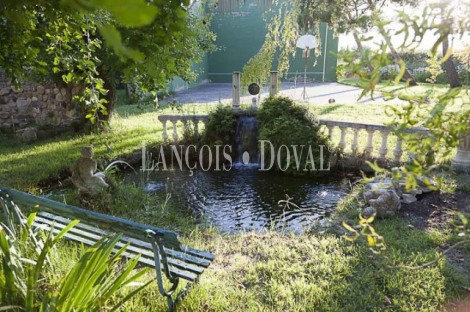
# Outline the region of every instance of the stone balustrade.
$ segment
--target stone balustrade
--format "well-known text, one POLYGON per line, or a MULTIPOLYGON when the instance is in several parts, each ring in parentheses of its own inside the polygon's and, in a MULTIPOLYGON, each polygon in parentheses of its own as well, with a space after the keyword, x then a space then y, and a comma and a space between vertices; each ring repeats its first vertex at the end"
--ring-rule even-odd
MULTIPOLYGON (((378 124, 357 123, 340 121, 326 120, 319 120, 319 123, 327 129, 329 138, 331 141, 334 128, 339 128, 340 132, 340 138, 337 147, 341 153, 346 149, 346 138, 347 134, 352 132, 352 136, 351 151, 353 155, 360 153, 359 135, 361 131, 365 132, 367 135, 367 139, 366 144, 362 151, 366 159, 371 159, 374 151, 373 139, 377 132, 381 141, 380 148, 378 149, 379 159, 385 160, 390 147, 393 148, 393 160, 399 162, 403 154, 402 142, 401 138, 397 137, 394 146, 389 146, 389 142, 388 138, 392 133, 392 127, 378 124)), ((417 127, 404 130, 409 133, 420 133, 424 135, 430 131, 428 129, 420 127, 417 127)))
POLYGON ((158 119, 162 124, 162 134, 164 143, 168 143, 169 141, 167 122, 171 122, 173 131, 172 136, 173 142, 177 142, 179 139, 178 127, 178 123, 182 123, 184 128, 184 129, 188 129, 192 123, 194 127, 194 133, 197 138, 199 135, 199 122, 201 122, 205 125, 208 121, 208 115, 159 115, 158 119))
MULTIPOLYGON (((393 149, 393 160, 399 162, 403 154, 402 141, 397 137, 392 147, 388 139, 392 132, 392 127, 382 125, 339 121, 327 120, 319 120, 320 125, 326 130, 330 140, 335 139, 333 132, 339 128, 339 142, 333 142, 342 153, 347 149, 347 141, 351 141, 350 148, 352 155, 363 153, 366 159, 373 158, 374 148, 374 141, 378 137, 380 141, 380 148, 377 150, 379 159, 385 160, 390 149, 393 149), (361 147, 361 143, 359 139, 361 132, 365 132, 366 136, 365 146, 361 147), (349 136, 352 135, 352 142, 349 136)), ((177 142, 179 138, 178 127, 179 123, 188 128, 192 122, 194 129, 194 133, 197 137, 200 133, 199 128, 200 121, 205 125, 208 120, 208 115, 159 115, 158 120, 162 123, 163 129, 163 139, 165 143, 169 143, 168 122, 172 124, 172 142, 177 142)), ((426 134, 429 130, 417 127, 405 131, 412 133, 419 133, 426 134)))

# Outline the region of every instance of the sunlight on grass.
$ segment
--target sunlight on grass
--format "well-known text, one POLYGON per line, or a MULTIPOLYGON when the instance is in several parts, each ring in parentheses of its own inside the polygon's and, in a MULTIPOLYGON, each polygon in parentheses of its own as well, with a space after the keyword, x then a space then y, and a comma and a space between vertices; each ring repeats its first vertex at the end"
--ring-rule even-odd
MULTIPOLYGON (((262 233, 247 232, 230 236, 219 232, 199 218, 187 207, 176 207, 172 198, 167 206, 163 196, 146 193, 140 185, 118 182, 112 196, 101 198, 92 209, 136 221, 178 232, 183 242, 192 247, 214 253, 217 258, 201 277, 199 285, 194 288, 180 305, 180 311, 409 311, 437 311, 445 301, 461 293, 468 280, 460 275, 442 258, 433 266, 414 271, 385 269, 391 265, 418 265, 439 256, 438 249, 448 243, 452 236, 445 233, 419 231, 409 226, 406 220, 399 218, 373 221, 375 230, 386 238, 387 250, 380 254, 373 254, 362 240, 352 244, 339 236, 334 227, 322 234, 307 233, 300 235, 269 230, 262 233)), ((79 157, 81 146, 93 144, 100 165, 140 149, 144 140, 148 146, 162 143, 162 127, 157 114, 204 114, 214 109, 215 105, 186 105, 180 108, 161 107, 157 110, 151 105, 122 105, 117 107, 109 131, 87 135, 64 134, 60 137, 28 145, 6 141, 0 142, 0 184, 23 190, 35 189, 38 181, 58 174, 60 169, 68 167, 79 157)), ((388 121, 383 104, 340 105, 309 105, 312 112, 322 119, 380 124, 388 121)), ((83 246, 62 241, 55 252, 56 272, 45 278, 47 283, 55 285, 83 253, 83 246)), ((124 311, 163 311, 166 307, 166 301, 158 292, 157 286, 155 282, 125 304, 124 311)), ((363 206, 361 185, 357 185, 338 205, 331 222, 345 221, 357 222, 357 217, 363 206)), ((74 189, 69 188, 52 195, 52 199, 74 205, 80 205, 74 189)), ((468 180, 448 181, 448 188, 469 189, 468 180)), ((374 156, 378 156, 378 150, 381 144, 381 135, 374 136, 374 156)), ((367 139, 365 131, 359 133, 359 146, 364 147, 367 139)), ((350 151, 353 136, 349 132, 346 138, 346 152, 350 151)), ((135 288, 129 287, 116 296, 116 301, 135 288)), ((340 134, 337 128, 333 133, 333 142, 339 142, 340 134)), ((389 147, 394 145, 396 138, 392 134, 388 138, 389 147)), ((155 278, 153 274, 147 274, 142 282, 155 278)), ((393 151, 390 147, 386 154, 389 159, 393 157, 393 151)), ((172 131, 172 125, 168 124, 168 131, 172 131)))

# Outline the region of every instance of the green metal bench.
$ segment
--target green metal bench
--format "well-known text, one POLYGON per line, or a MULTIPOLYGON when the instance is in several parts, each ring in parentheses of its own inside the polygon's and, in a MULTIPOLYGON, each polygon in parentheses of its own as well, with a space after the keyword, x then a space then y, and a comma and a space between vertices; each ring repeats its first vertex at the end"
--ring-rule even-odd
POLYGON ((58 233, 73 220, 81 221, 64 236, 68 239, 88 245, 92 245, 107 235, 115 233, 124 233, 116 248, 120 248, 129 242, 124 256, 130 258, 141 254, 139 261, 142 265, 154 267, 156 272, 158 287, 161 294, 167 298, 169 311, 173 311, 178 301, 182 299, 184 295, 214 259, 214 255, 208 252, 198 250, 182 245, 179 241, 176 233, 158 228, 103 214, 64 204, 45 198, 32 195, 0 186, 0 205, 4 207, 4 211, 11 210, 6 208, 16 205, 24 209, 38 206, 39 210, 33 224, 34 227, 52 231, 58 233), (173 295, 178 286, 180 278, 189 282, 175 297, 173 295), (170 290, 165 290, 163 283, 162 271, 171 284, 170 290))

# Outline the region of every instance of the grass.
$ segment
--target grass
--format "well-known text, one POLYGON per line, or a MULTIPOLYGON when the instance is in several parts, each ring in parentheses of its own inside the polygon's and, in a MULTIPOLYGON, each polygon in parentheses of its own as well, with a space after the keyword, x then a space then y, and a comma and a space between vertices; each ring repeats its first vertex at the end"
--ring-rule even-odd
MULTIPOLYGON (((449 91, 449 85, 426 83, 420 83, 416 86, 407 86, 405 82, 400 82, 397 84, 390 84, 384 81, 382 81, 375 86, 377 91, 389 92, 393 94, 398 97, 409 96, 425 96, 430 103, 436 102, 440 99, 438 98, 443 95, 449 91)), ((454 104, 456 110, 457 108, 464 103, 468 103, 470 99, 469 95, 466 90, 462 88, 458 97, 457 96, 454 104)), ((338 82, 348 85, 355 86, 359 86, 360 82, 360 78, 344 78, 338 82)))
MULTIPOLYGON (((380 254, 373 254, 363 241, 351 243, 334 234, 313 235, 309 234, 297 235, 285 232, 267 231, 264 235, 250 232, 229 236, 218 233, 216 229, 198 227, 189 213, 172 206, 162 206, 162 199, 147 194, 135 186, 121 186, 116 197, 112 199, 113 214, 178 231, 184 243, 199 249, 208 250, 217 255, 216 259, 201 277, 199 286, 193 289, 179 306, 180 311, 387 311, 436 311, 448 299, 461 293, 461 288, 469 281, 457 274, 442 258, 437 265, 414 271, 387 269, 389 265, 418 265, 439 256, 436 248, 445 244, 447 237, 436 238, 436 234, 423 232, 410 227, 400 218, 374 221, 374 228, 385 236, 388 249, 380 254), (149 210, 160 212, 153 215, 149 210)), ((167 302, 159 295, 155 281, 124 306, 123 311, 164 311, 167 302)), ((80 245, 62 241, 56 253, 56 274, 50 277, 53 283, 71 267, 72 259, 77 259, 83 252, 80 245)), ((356 215, 360 208, 356 189, 337 209, 342 214, 356 215)), ((61 199, 75 204, 73 192, 66 192, 61 199)), ((124 296, 134 288, 130 287, 118 295, 115 299, 124 296)), ((140 282, 153 278, 153 274, 149 273, 140 282)))
MULTIPOLYGON (((216 260, 202 276, 200 282, 178 307, 183 311, 437 311, 448 300, 462 294, 462 289, 470 283, 468 277, 460 275, 442 258, 435 265, 419 270, 387 269, 388 266, 421 264, 438 256, 438 249, 453 239, 450 233, 423 232, 408 226, 407 222, 399 218, 374 221, 374 228, 385 237, 387 249, 379 254, 372 253, 363 240, 352 243, 329 231, 323 234, 306 233, 301 235, 267 230, 265 234, 250 232, 231 235, 220 234, 217 229, 199 226, 200 221, 189 211, 165 202, 165 198, 147 194, 140 186, 118 183, 117 191, 112 195, 97 202, 94 209, 140 222, 177 231, 184 243, 196 248, 210 251, 216 255, 216 260)), ((148 106, 120 105, 117 109, 109 132, 86 135, 69 135, 29 145, 5 143, 3 139, 0 144, 0 184, 19 189, 34 191, 39 180, 55 175, 59 169, 68 166, 79 157, 79 150, 84 145, 93 143, 96 150, 96 158, 106 160, 118 158, 140 148, 143 140, 149 145, 161 143, 161 126, 157 119, 158 113, 175 113, 170 107, 157 111, 148 106)), ((312 106, 319 118, 380 123, 386 119, 383 113, 383 105, 331 105, 312 106)), ((155 282, 126 304, 122 311, 164 311, 167 301, 159 295, 155 282)), ((52 284, 56 283, 84 251, 80 245, 62 241, 55 254, 56 266, 54 273, 46 278, 52 284)), ((347 220, 352 224, 357 223, 357 216, 363 205, 359 186, 337 206, 335 220, 347 220)), ((61 193, 54 194, 53 199, 78 206, 75 190, 66 189, 61 193)), ((189 105, 182 108, 185 114, 208 112, 213 107, 206 105, 189 105)), ((454 179, 447 183, 454 188, 468 189, 467 179, 454 179)), ((130 287, 117 296, 121 297, 134 288, 130 287)), ((144 280, 154 278, 152 274, 148 274, 144 280)))

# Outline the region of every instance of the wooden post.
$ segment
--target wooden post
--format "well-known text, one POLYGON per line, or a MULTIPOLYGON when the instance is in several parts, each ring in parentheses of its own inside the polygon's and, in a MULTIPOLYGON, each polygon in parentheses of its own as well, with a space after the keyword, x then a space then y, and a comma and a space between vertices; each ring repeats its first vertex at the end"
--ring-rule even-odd
POLYGON ((270 74, 270 85, 269 92, 270 96, 275 96, 278 92, 278 71, 271 71, 270 74))
POLYGON ((239 71, 235 71, 232 75, 232 98, 233 100, 232 105, 232 109, 235 110, 240 110, 240 78, 241 74, 239 71))

